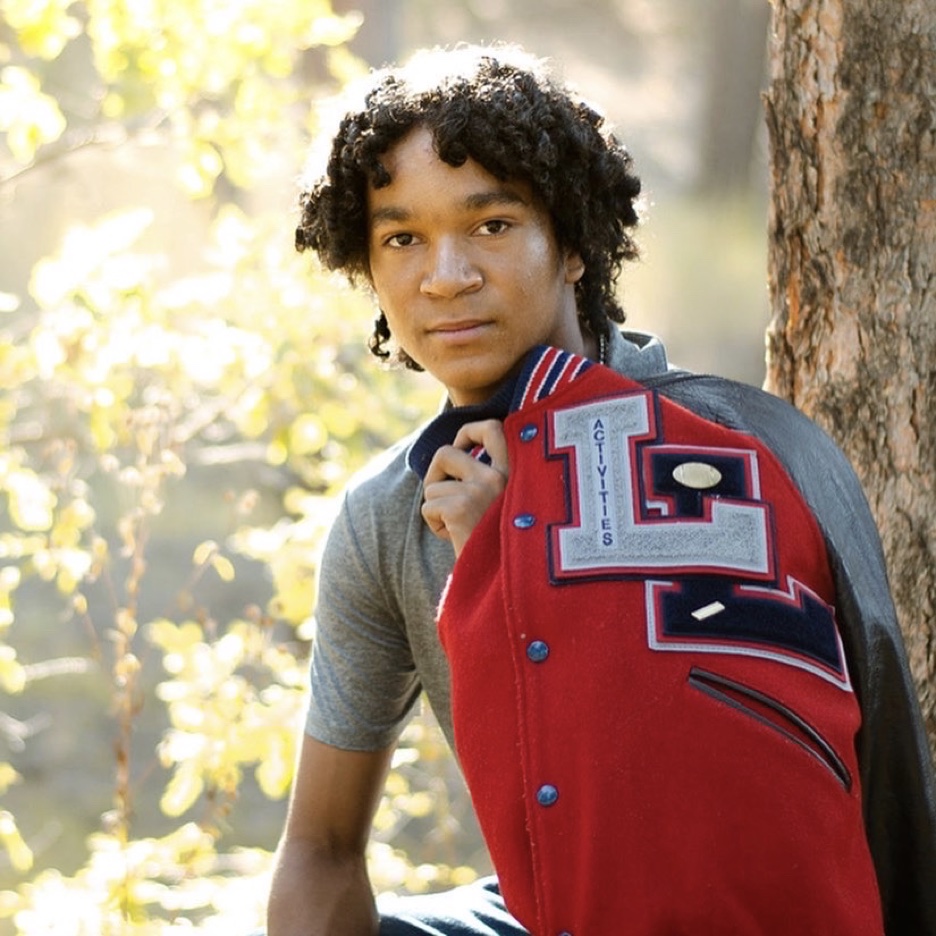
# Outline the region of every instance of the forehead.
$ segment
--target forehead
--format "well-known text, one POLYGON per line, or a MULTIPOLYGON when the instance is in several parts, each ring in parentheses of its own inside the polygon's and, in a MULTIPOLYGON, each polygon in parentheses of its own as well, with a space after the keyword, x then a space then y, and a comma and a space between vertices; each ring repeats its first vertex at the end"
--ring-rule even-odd
POLYGON ((532 205, 534 201, 531 186, 520 180, 500 180, 470 157, 462 166, 453 166, 442 160, 437 153, 431 131, 424 127, 417 127, 392 146, 380 159, 389 177, 389 184, 378 187, 369 182, 367 197, 370 218, 382 216, 393 206, 393 210, 439 209, 460 207, 473 208, 493 200, 512 201, 532 205))
POLYGON ((393 184, 401 171, 414 162, 424 165, 438 164, 442 167, 454 168, 443 162, 439 157, 436 151, 433 133, 428 127, 417 125, 387 149, 380 158, 381 163, 388 173, 393 184))

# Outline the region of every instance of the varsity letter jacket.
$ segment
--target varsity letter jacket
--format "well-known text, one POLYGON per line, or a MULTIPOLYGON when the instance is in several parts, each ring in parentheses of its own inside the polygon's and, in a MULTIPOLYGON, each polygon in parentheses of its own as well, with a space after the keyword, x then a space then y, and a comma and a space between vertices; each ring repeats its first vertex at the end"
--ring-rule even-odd
POLYGON ((879 936, 883 931, 880 897, 865 831, 855 740, 861 718, 837 622, 835 589, 822 533, 798 489, 769 449, 755 437, 711 422, 646 387, 565 351, 543 348, 530 354, 504 422, 511 471, 505 492, 485 514, 456 563, 440 608, 438 626, 451 668, 456 749, 510 910, 535 936, 741 936, 879 936))

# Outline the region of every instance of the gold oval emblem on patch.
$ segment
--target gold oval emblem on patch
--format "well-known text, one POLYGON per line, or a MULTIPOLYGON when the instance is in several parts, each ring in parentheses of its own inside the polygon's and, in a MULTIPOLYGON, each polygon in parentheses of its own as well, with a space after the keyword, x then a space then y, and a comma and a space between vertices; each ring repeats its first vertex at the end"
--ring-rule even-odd
POLYGON ((673 471, 673 476, 676 481, 686 487, 697 490, 706 490, 715 487, 722 479, 722 475, 714 466, 699 462, 687 462, 677 466, 673 471))

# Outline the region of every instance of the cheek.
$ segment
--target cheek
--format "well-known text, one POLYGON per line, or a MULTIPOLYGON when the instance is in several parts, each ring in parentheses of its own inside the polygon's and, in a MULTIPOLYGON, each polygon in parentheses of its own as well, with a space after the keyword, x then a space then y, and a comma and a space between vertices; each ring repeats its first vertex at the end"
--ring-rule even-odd
POLYGON ((556 269, 559 264, 559 255, 553 240, 542 227, 538 227, 533 235, 526 241, 526 251, 527 269, 537 269, 542 272, 547 269, 556 269))
POLYGON ((520 265, 523 271, 520 281, 524 293, 530 295, 535 294, 544 299, 563 291, 568 282, 567 265, 563 257, 559 253, 552 239, 544 235, 531 240, 522 263, 520 265))
POLYGON ((401 345, 406 344, 407 334, 406 321, 404 317, 397 314, 396 306, 389 302, 384 302, 380 307, 387 321, 388 326, 396 342, 401 345))
POLYGON ((404 283, 401 270, 396 269, 388 270, 385 265, 376 265, 371 269, 370 282, 371 290, 380 308, 390 320, 397 317, 399 309, 403 303, 402 299, 404 287, 404 283))

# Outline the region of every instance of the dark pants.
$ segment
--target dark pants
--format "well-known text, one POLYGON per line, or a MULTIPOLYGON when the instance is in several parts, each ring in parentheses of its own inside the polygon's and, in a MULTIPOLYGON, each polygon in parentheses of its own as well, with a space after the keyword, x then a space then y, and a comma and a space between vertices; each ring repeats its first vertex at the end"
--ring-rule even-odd
MULTIPOLYGON (((378 901, 378 906, 382 904, 379 936, 529 936, 528 932, 519 925, 505 909, 494 878, 489 877, 470 885, 431 895, 402 897, 389 902, 378 901)), ((266 936, 261 930, 251 936, 266 936)))
POLYGON ((404 897, 387 904, 382 908, 380 936, 529 936, 505 909, 494 878, 485 878, 471 885, 432 895, 404 897))

